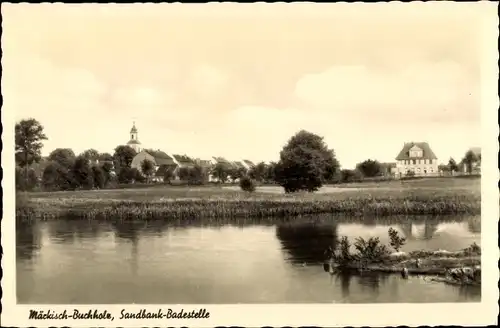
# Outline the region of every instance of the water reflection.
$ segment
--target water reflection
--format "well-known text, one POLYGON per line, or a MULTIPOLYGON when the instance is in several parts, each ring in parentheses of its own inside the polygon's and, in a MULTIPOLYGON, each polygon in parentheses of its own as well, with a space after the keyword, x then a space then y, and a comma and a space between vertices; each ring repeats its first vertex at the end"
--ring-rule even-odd
POLYGON ((383 221, 331 217, 290 223, 269 220, 264 224, 242 220, 233 224, 209 224, 160 221, 97 221, 75 220, 39 221, 31 223, 21 222, 16 227, 18 299, 20 303, 161 303, 289 303, 346 302, 357 303, 390 302, 427 302, 430 298, 437 302, 454 302, 476 300, 481 296, 477 289, 460 289, 454 286, 430 284, 420 279, 401 280, 398 276, 372 273, 332 275, 324 273, 322 265, 327 247, 335 248, 341 235, 349 238, 377 236, 384 244, 388 242, 387 229, 391 226, 413 237, 404 247, 404 251, 419 249, 460 249, 480 240, 480 218, 467 218, 454 221, 417 219, 403 223, 401 219, 388 218, 383 221))
POLYGON ((325 259, 325 250, 331 247, 335 249, 338 241, 337 234, 338 224, 325 225, 327 224, 302 223, 304 224, 283 224, 276 227, 276 235, 280 242, 283 249, 287 251, 290 255, 290 259, 293 263, 304 264, 316 264, 323 263, 325 259))
POLYGON ((40 249, 41 245, 40 236, 40 229, 36 222, 31 222, 20 220, 16 221, 16 258, 20 260, 31 260, 40 249))

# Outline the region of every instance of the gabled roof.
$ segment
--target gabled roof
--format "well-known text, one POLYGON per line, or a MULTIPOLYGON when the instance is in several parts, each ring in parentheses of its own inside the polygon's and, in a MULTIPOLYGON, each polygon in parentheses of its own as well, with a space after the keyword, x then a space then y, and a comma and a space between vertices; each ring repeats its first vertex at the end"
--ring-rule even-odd
POLYGON ((437 159, 436 155, 434 154, 429 145, 427 142, 410 142, 405 144, 400 152, 396 158, 396 160, 406 160, 411 159, 409 155, 409 150, 414 146, 416 146, 423 150, 423 155, 420 159, 437 159))
POLYGON ((186 155, 180 155, 176 154, 172 156, 180 163, 185 164, 194 164, 194 162, 191 158, 186 155))
POLYGON ((154 157, 156 164, 160 166, 163 165, 176 165, 173 159, 168 155, 164 152, 160 150, 155 150, 150 149, 146 150, 143 150, 152 156, 154 157))
POLYGON ((213 157, 216 162, 221 163, 230 164, 231 162, 226 159, 222 157, 213 157))
POLYGON ((243 162, 247 164, 247 165, 252 167, 256 165, 251 161, 249 160, 243 160, 243 162))
POLYGON ((246 168, 242 162, 240 161, 237 161, 233 162, 234 166, 238 169, 244 168, 242 169, 245 169, 246 168))

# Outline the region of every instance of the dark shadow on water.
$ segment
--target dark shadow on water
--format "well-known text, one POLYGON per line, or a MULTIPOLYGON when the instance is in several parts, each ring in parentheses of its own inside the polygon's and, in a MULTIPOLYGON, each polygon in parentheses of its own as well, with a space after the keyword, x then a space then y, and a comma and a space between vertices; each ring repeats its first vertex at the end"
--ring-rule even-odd
POLYGON ((276 231, 276 235, 281 244, 283 249, 289 253, 291 262, 297 264, 319 264, 324 262, 326 258, 325 251, 330 247, 335 249, 338 241, 336 224, 325 224, 303 223, 301 224, 282 224, 277 226, 276 231))
POLYGON ((21 260, 31 260, 41 248, 40 240, 40 232, 39 228, 35 222, 17 221, 16 224, 16 259, 21 260))
POLYGON ((340 273, 336 273, 332 275, 334 282, 339 284, 341 288, 342 297, 347 297, 350 293, 350 286, 353 285, 353 279, 355 285, 360 285, 369 289, 373 293, 378 293, 379 289, 386 283, 389 277, 388 274, 372 272, 354 273, 342 272, 340 273))

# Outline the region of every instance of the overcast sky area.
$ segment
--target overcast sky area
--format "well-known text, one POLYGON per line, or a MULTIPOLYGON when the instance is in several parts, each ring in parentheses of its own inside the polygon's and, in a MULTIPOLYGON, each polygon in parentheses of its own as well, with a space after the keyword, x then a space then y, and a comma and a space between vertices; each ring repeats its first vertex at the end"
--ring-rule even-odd
POLYGON ((115 146, 128 142, 130 129, 135 119, 143 147, 204 158, 223 156, 229 159, 277 160, 282 147, 293 134, 302 129, 321 135, 336 154, 343 168, 351 168, 358 162, 370 158, 385 162, 393 161, 406 141, 427 141, 442 163, 452 156, 460 160, 468 148, 480 145, 480 62, 481 56, 480 15, 469 7, 428 5, 309 6, 308 10, 296 6, 240 6, 241 10, 205 7, 202 12, 184 4, 179 11, 171 5, 131 5, 127 6, 99 5, 74 6, 62 5, 28 5, 2 6, 3 22, 2 49, 4 110, 14 110, 16 121, 32 116, 41 122, 49 139, 45 142, 44 155, 59 147, 71 148, 77 153, 89 148, 112 153, 115 146))

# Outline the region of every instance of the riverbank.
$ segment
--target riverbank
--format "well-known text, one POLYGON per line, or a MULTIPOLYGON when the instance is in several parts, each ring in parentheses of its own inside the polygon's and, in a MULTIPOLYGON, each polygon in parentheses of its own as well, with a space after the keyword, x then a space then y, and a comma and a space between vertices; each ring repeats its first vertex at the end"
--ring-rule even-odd
POLYGON ((327 187, 315 193, 283 194, 280 187, 266 187, 253 193, 247 193, 233 188, 215 187, 192 188, 182 187, 172 187, 145 189, 99 190, 85 191, 23 193, 16 196, 16 217, 21 218, 34 218, 47 219, 61 217, 96 219, 118 218, 123 219, 194 219, 199 218, 215 220, 222 218, 294 217, 303 215, 326 214, 343 214, 354 216, 435 215, 480 215, 481 205, 480 180, 458 179, 433 180, 432 182, 422 180, 380 183, 375 187, 368 188, 362 185, 358 188, 353 184, 349 188, 327 187))
POLYGON ((325 270, 333 274, 337 272, 347 272, 361 274, 365 272, 401 274, 404 269, 408 275, 422 275, 429 276, 429 281, 441 282, 449 284, 458 285, 481 286, 481 249, 475 244, 461 251, 451 252, 442 250, 434 251, 415 251, 407 253, 394 253, 376 263, 362 263, 356 260, 349 263, 341 268, 330 262, 325 263, 325 270))

